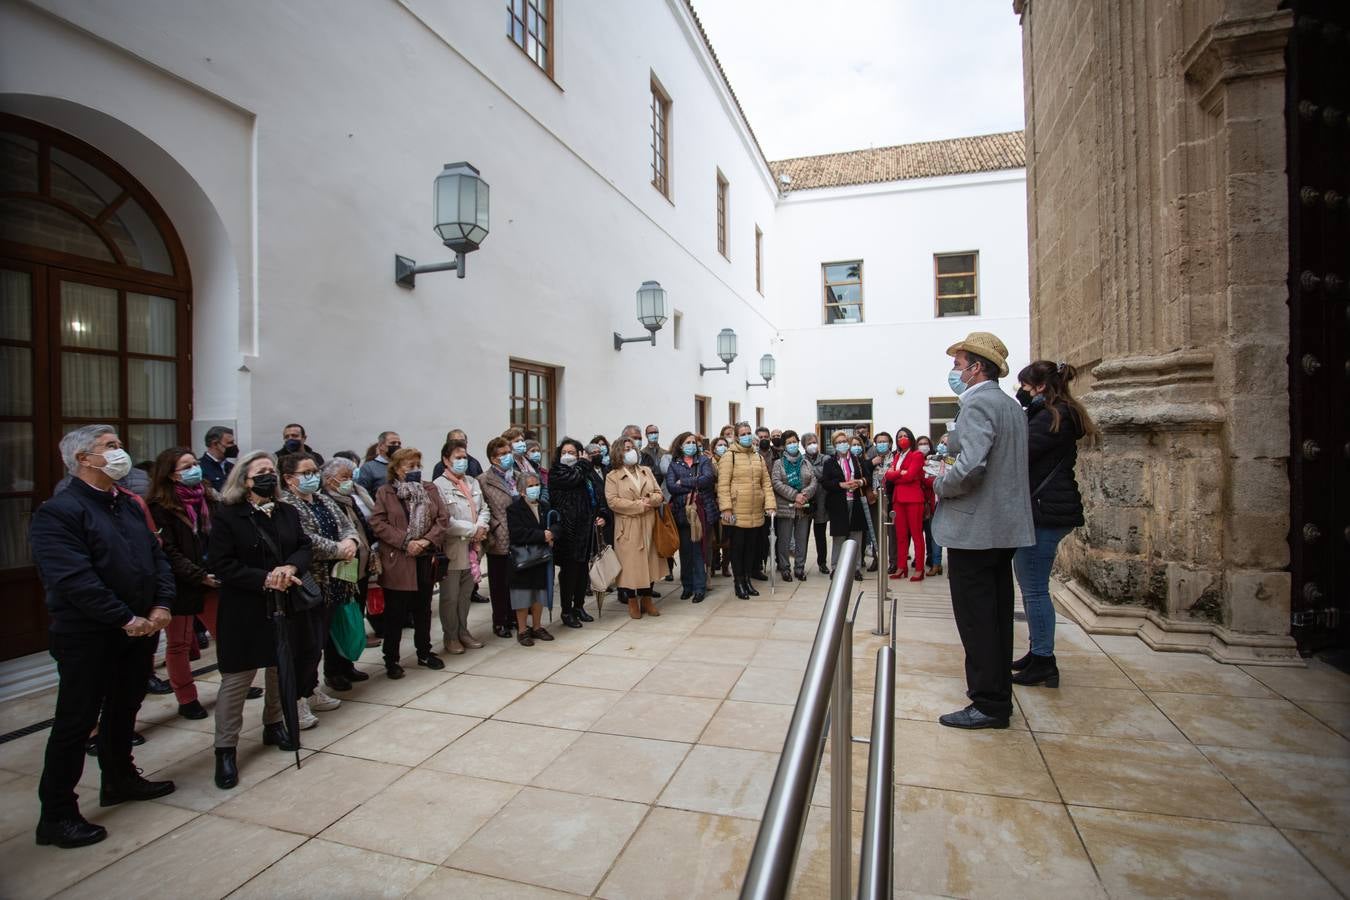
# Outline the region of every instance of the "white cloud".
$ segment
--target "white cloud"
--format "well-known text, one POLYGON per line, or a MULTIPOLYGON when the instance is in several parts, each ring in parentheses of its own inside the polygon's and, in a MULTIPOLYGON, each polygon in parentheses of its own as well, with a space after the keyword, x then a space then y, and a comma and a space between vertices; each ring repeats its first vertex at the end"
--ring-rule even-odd
POLYGON ((1020 129, 1023 125, 1021 31, 1008 0, 750 0, 692 0, 712 44, 768 158, 774 159, 1020 129))

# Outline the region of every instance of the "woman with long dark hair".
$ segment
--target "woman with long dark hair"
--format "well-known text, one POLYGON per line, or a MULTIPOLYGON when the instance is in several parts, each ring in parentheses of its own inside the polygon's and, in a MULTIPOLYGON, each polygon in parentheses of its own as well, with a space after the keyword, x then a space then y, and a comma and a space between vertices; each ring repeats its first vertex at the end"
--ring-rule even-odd
POLYGON ((560 569, 559 588, 562 622, 565 627, 576 628, 594 620, 584 607, 586 593, 589 586, 588 563, 596 547, 596 532, 606 526, 603 504, 603 486, 597 495, 596 484, 592 477, 595 468, 591 458, 583 452, 580 441, 564 436, 553 455, 553 463, 548 472, 549 502, 558 519, 554 534, 554 557, 560 569))
POLYGON ((1084 407, 1073 397, 1069 386, 1077 374, 1074 366, 1040 359, 1019 372, 1020 389, 1016 395, 1027 411, 1029 480, 1037 544, 1017 549, 1014 556, 1014 569, 1023 597, 1030 637, 1030 652, 1012 663, 1014 684, 1058 686, 1059 672, 1054 654, 1055 613, 1048 584, 1058 545, 1071 530, 1084 524, 1083 503, 1074 475, 1079 440, 1096 438, 1096 428, 1084 407))

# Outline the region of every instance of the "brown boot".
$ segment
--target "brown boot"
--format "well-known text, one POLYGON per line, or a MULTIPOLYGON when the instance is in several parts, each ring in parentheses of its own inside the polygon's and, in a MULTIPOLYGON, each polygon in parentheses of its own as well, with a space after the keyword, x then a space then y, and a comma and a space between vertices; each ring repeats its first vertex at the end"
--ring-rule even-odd
POLYGON ((640 619, 642 616, 642 610, 637 598, 627 600, 630 617, 634 619, 640 619))
POLYGON ((465 653, 465 647, 457 638, 448 638, 443 641, 444 650, 448 653, 454 655, 461 655, 465 653))
POLYGON ((652 616, 660 616, 661 614, 659 610, 656 606, 652 597, 643 595, 640 599, 642 612, 652 616))
POLYGON ((480 649, 485 646, 482 642, 477 640, 473 635, 466 631, 459 633, 458 640, 466 649, 480 649))

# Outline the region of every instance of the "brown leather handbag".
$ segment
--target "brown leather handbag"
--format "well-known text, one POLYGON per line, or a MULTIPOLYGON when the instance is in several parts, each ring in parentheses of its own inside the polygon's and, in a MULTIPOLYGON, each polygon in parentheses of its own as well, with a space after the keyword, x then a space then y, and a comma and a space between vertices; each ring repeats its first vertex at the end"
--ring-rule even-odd
POLYGON ((679 551, 680 542, 678 526, 675 521, 671 504, 667 503, 660 507, 657 511, 653 527, 653 539, 655 548, 659 556, 666 559, 673 558, 679 551))

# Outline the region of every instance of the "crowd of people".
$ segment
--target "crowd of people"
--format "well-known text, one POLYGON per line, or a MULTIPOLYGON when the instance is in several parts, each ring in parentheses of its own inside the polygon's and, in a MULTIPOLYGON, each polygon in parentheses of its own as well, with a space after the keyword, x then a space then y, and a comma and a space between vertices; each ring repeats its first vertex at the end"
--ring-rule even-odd
POLYGON ((370 676, 353 662, 367 647, 380 646, 387 678, 403 678, 403 632, 410 627, 417 666, 442 670, 442 654, 471 654, 489 641, 468 628, 472 602, 490 603, 492 636, 528 647, 554 640, 542 615, 557 606, 562 627, 581 628, 592 621, 585 598, 614 592, 633 619, 660 615, 658 584, 681 578, 681 600, 699 603, 725 578, 737 598, 757 597, 772 568, 783 582, 808 579, 814 537, 814 568, 828 577, 850 538, 864 547, 854 579, 888 559, 892 579, 943 576, 942 553, 947 548, 954 608, 966 654, 971 707, 941 719, 959 727, 1007 727, 1012 683, 1058 685, 1048 580, 1058 542, 1083 519, 1073 472, 1077 441, 1093 432, 1090 419, 1068 391, 1073 367, 1038 361, 1020 372, 1019 404, 1002 391, 981 389, 1009 373, 1001 341, 978 333, 953 348, 952 387, 962 402, 957 424, 935 441, 906 427, 872 434, 867 426, 825 434, 731 423, 712 436, 683 430, 665 442, 656 424, 543 448, 532 432, 515 426, 485 442, 482 461, 471 454, 466 432, 451 428, 435 456, 404 444, 398 432, 383 430, 364 454, 341 450, 325 461, 299 423, 285 426, 281 449, 241 453, 230 428, 211 428, 203 454, 179 446, 161 452, 139 479, 112 426, 75 428, 60 443, 70 476, 34 515, 30 540, 51 615, 51 650, 60 674, 56 716, 46 751, 37 842, 71 848, 103 840, 106 830, 81 818, 75 792, 87 744, 97 755, 102 773, 101 805, 164 796, 174 783, 144 779, 132 762, 135 719, 148 685, 160 631, 166 632, 165 665, 181 717, 205 719, 189 667, 201 627, 216 639, 220 683, 215 702, 215 785, 226 791, 239 784, 237 748, 246 702, 262 669, 263 743, 291 752, 300 742, 286 721, 304 731, 370 676), (1011 661, 1013 558, 1032 630, 1030 653, 1011 661), (591 566, 605 552, 618 559, 613 584, 595 584, 591 566), (441 625, 441 645, 432 644, 433 598, 441 625), (879 493, 892 515, 879 519, 879 493), (283 682, 293 684, 295 697, 283 699, 283 682))

